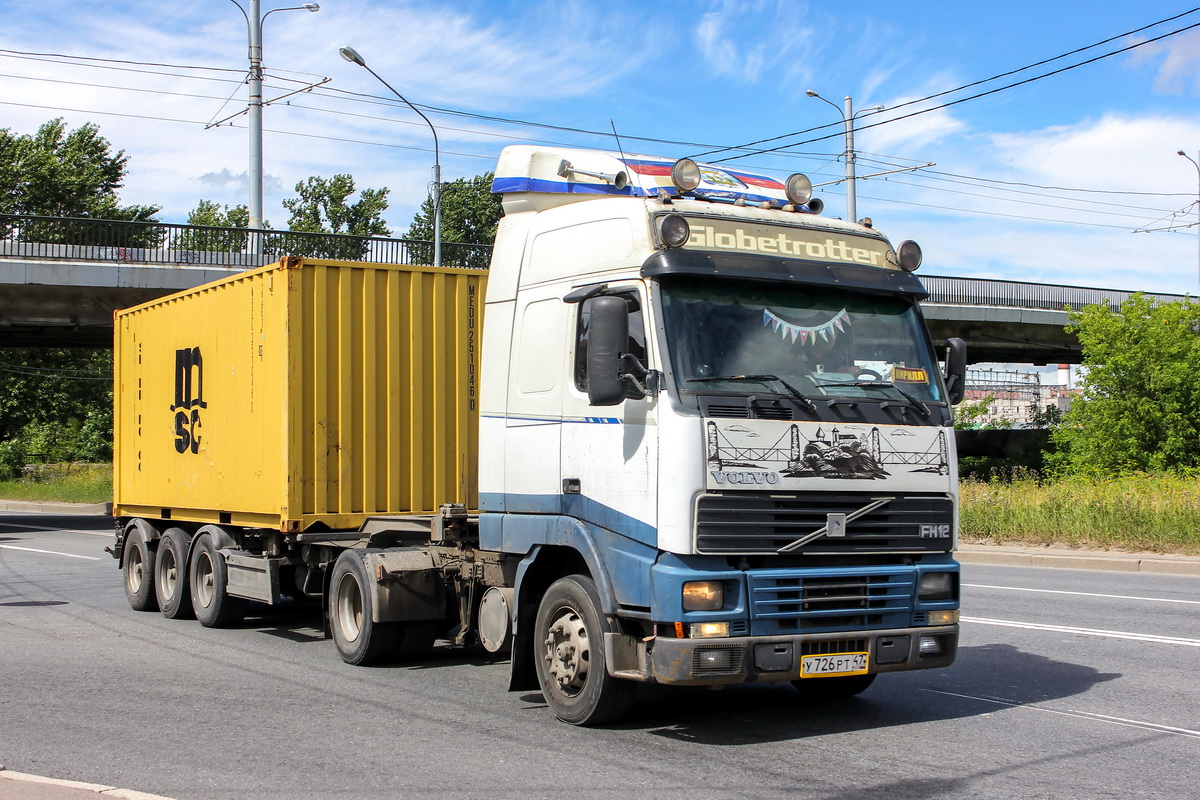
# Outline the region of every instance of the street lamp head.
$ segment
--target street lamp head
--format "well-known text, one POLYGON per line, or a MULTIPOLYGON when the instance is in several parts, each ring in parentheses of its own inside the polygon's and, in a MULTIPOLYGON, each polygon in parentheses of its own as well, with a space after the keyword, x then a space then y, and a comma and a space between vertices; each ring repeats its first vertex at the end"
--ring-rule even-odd
POLYGON ((1177 155, 1186 157, 1186 153, 1182 150, 1178 150, 1180 151, 1177 151, 1177 155))
POLYGON ((810 97, 820 97, 819 93, 814 90, 808 89, 810 90, 806 90, 806 95, 810 97))
POLYGON ((320 11, 320 5, 317 3, 305 3, 300 7, 303 9, 314 13, 320 11))
POLYGON ((365 59, 354 49, 348 46, 344 46, 339 49, 339 52, 342 58, 349 62, 356 64, 362 67, 366 67, 365 59))

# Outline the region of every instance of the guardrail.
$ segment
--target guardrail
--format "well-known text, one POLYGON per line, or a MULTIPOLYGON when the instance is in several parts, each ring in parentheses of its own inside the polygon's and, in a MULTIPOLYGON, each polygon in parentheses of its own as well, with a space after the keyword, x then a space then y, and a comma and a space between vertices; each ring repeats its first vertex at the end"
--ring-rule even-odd
MULTIPOLYGON (((1106 305, 1115 310, 1136 292, 1129 291, 1032 283, 993 279, 983 279, 927 275, 919 277, 930 295, 926 303, 968 306, 990 306, 1053 310, 1061 311, 1066 305, 1076 309, 1089 305, 1106 305)), ((1185 295, 1143 292, 1146 297, 1164 302, 1170 302, 1186 299, 1185 295)))
MULTIPOLYGON (((242 269, 270 264, 286 254, 353 261, 423 265, 432 265, 433 244, 425 241, 349 235, 183 225, 153 222, 135 222, 0 214, 0 256, 32 258, 228 267, 242 269)), ((443 266, 486 268, 490 259, 490 246, 443 242, 443 266)))
MULTIPOLYGON (((0 214, 0 256, 52 259, 215 266, 242 269, 269 264, 286 254, 356 261, 425 265, 432 264, 433 244, 426 241, 331 234, 182 225, 166 223, 129 222, 0 214)), ((929 303, 968 306, 992 306, 1055 310, 1098 304, 1116 308, 1134 293, 1127 291, 991 279, 925 275, 919 277, 930 294, 929 303)), ((491 246, 443 242, 444 266, 488 268, 491 246)), ((1146 297, 1167 302, 1185 299, 1185 295, 1146 292, 1146 297)))

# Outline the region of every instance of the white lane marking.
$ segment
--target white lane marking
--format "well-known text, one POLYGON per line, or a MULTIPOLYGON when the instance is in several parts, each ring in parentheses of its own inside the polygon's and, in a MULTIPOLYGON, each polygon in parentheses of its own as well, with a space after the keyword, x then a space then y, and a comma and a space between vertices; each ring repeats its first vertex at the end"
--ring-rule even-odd
POLYGON ((10 524, 0 523, 0 528, 12 528, 24 532, 69 532, 83 535, 100 536, 108 538, 115 538, 115 534, 111 531, 107 532, 101 532, 87 531, 75 529, 68 529, 44 527, 35 527, 14 525, 10 524))
POLYGON ((1020 709, 1073 717, 1127 727, 1132 727, 1150 731, 1193 738, 1200 738, 1200 731, 1105 715, 1073 710, 1060 710, 996 699, 932 689, 924 689, 926 691, 949 696, 975 700, 1020 709))
POLYGON ((98 557, 82 555, 72 554, 53 551, 0 544, 0 549, 4 549, 22 551, 35 553, 55 555, 73 558, 89 560, 102 560, 98 557))
POLYGON ((1049 625, 983 618, 962 617, 960 622, 969 622, 981 624, 1044 631, 1122 639, 1155 643, 1200 647, 1200 640, 1178 637, 1157 636, 1157 635, 1064 626, 1049 625))
POLYGON ((1093 597, 1113 599, 1200 605, 1200 600, 1193 600, 1158 598, 1139 596, 1130 596, 1059 590, 1054 590, 975 584, 961 584, 966 587, 977 588, 1031 592, 1093 597))

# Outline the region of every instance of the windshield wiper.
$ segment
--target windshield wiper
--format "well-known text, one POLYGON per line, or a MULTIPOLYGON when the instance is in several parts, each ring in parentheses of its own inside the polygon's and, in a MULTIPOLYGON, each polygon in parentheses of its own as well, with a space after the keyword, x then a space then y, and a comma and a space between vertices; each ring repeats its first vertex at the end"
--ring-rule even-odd
POLYGON ((877 388, 889 388, 894 390, 902 396, 923 418, 928 419, 931 415, 931 411, 925 403, 894 383, 887 381, 862 380, 858 381, 847 381, 825 382, 820 383, 820 387, 837 386, 847 386, 877 388))
POLYGON ((813 401, 785 380, 773 374, 754 374, 750 375, 739 375, 711 377, 688 379, 687 383, 728 382, 735 382, 748 381, 753 382, 774 381, 786 388, 789 394, 798 401, 801 406, 810 413, 817 414, 817 407, 813 401))

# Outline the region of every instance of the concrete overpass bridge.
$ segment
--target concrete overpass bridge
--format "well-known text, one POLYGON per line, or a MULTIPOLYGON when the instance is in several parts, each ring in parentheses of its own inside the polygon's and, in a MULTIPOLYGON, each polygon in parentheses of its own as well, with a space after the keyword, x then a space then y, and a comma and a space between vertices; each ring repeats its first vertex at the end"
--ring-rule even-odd
MULTIPOLYGON (((376 238, 143 223, 121 223, 0 215, 0 346, 111 346, 113 311, 275 261, 282 254, 392 263, 431 263, 432 247, 428 242, 376 238)), ((1119 306, 1132 292, 998 280, 922 275, 931 297, 922 305, 936 342, 958 335, 968 341, 971 362, 1080 363, 1078 340, 1063 330, 1068 320, 1065 308, 1096 304, 1119 306)), ((443 263, 459 266, 485 266, 490 252, 487 247, 446 244, 443 263)), ((1147 294, 1165 301, 1181 300, 1183 295, 1147 294)))

